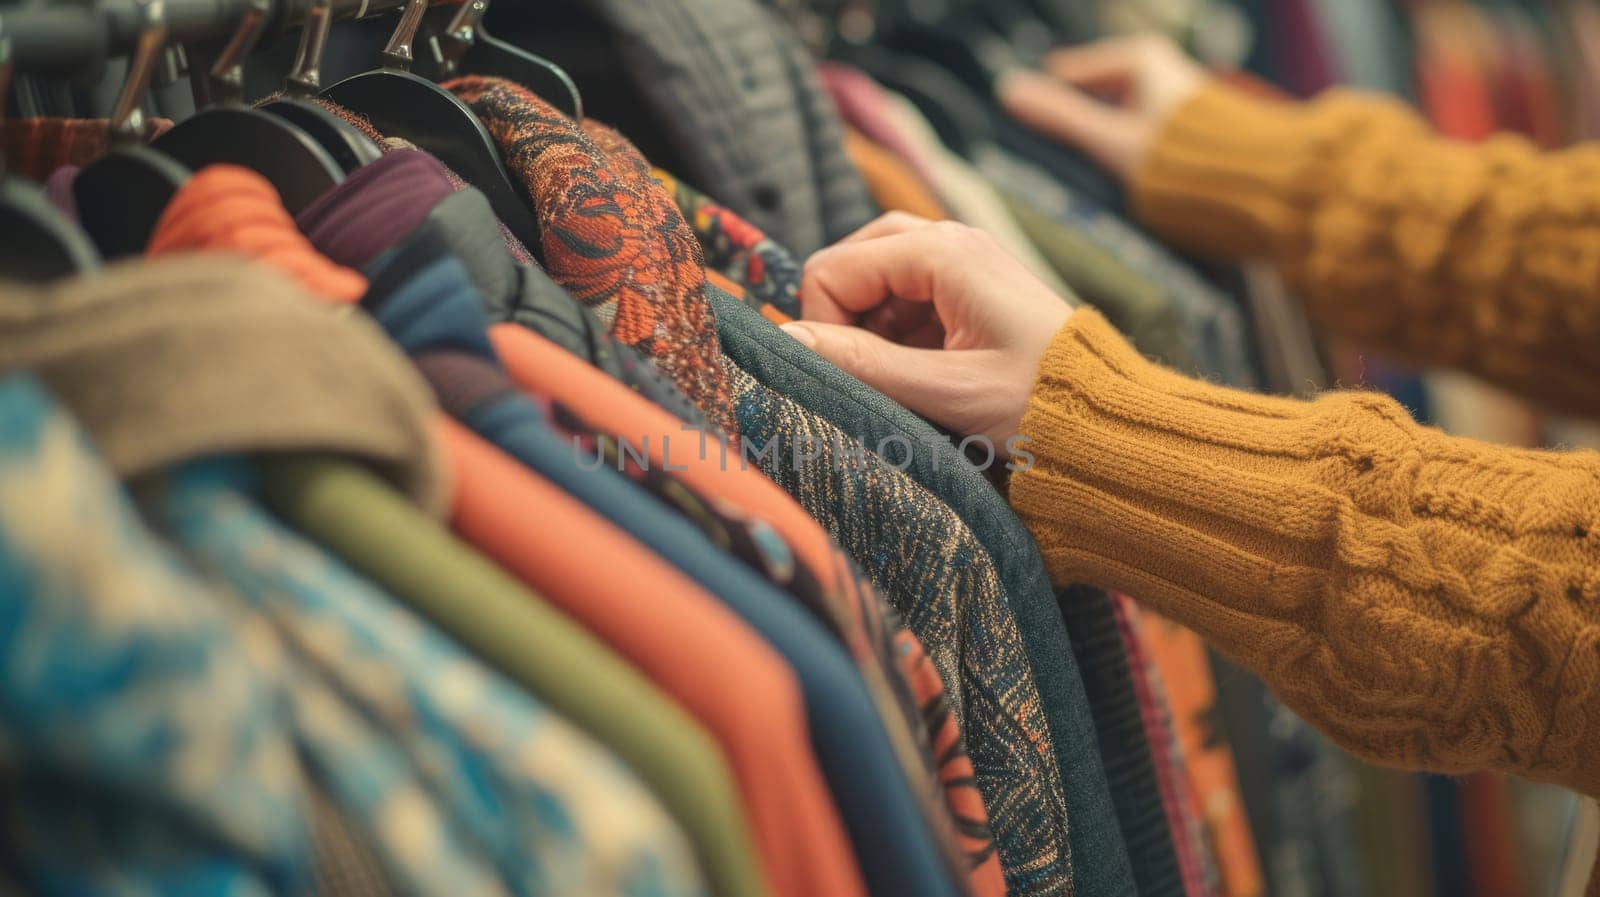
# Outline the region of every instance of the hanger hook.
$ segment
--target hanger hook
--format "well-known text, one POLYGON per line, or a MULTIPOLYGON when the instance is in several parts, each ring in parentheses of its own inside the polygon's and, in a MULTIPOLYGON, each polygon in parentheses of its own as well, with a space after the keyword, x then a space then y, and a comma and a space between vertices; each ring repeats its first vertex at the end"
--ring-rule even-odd
POLYGON ((313 0, 308 10, 295 61, 286 79, 286 92, 295 97, 310 97, 321 91, 320 69, 326 42, 332 22, 332 0, 313 0))
POLYGON ((4 138, 7 106, 9 101, 14 72, 13 41, 6 27, 4 16, 0 16, 0 179, 4 178, 7 167, 4 138))
POLYGON ((121 144, 142 142, 146 135, 147 123, 142 104, 169 32, 164 0, 137 0, 139 35, 129 60, 127 76, 110 114, 110 135, 113 142, 121 144))
POLYGON ((380 55, 380 59, 385 67, 406 71, 410 71, 414 59, 413 45, 416 34, 429 4, 429 0, 407 0, 396 29, 380 55))
POLYGON ((444 32, 432 38, 433 53, 444 76, 450 76, 455 74, 465 53, 476 41, 481 21, 489 7, 489 0, 464 0, 444 32))
POLYGON ((210 82, 210 98, 215 103, 236 103, 242 101, 244 95, 243 72, 243 62, 254 49, 264 32, 271 9, 271 0, 249 0, 239 26, 218 55, 208 74, 210 82))

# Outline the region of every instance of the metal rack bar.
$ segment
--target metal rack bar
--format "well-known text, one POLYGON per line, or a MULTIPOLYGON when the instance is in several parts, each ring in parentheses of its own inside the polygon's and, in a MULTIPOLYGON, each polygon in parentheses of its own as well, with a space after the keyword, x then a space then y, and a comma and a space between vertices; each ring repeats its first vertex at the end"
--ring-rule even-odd
MULTIPOLYGON (((85 3, 58 2, 0 6, 0 25, 11 40, 14 66, 18 73, 66 75, 98 66, 109 58, 124 55, 134 47, 139 36, 137 4, 132 0, 99 0, 85 3)), ((161 0, 170 30, 170 43, 187 44, 226 39, 233 33, 250 5, 250 0, 161 0)), ((353 19, 385 14, 404 6, 406 0, 332 0, 334 19, 353 19)), ((305 21, 313 0, 275 0, 269 30, 275 32, 305 21)))

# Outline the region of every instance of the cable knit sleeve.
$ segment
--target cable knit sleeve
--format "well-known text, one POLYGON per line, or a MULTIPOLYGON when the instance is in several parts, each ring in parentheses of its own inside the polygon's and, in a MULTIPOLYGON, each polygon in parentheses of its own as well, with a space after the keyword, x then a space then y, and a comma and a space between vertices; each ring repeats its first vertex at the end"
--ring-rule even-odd
POLYGON ((1403 104, 1349 91, 1330 91, 1311 103, 1277 103, 1214 82, 1178 109, 1132 181, 1137 215, 1166 238, 1195 250, 1274 259, 1320 324, 1369 348, 1385 349, 1420 362, 1469 370, 1560 410, 1600 414, 1600 234, 1600 147, 1544 154, 1520 137, 1498 137, 1476 146, 1440 139, 1403 104))
POLYGON ((1225 655, 1263 677, 1287 704, 1353 752, 1375 762, 1446 772, 1495 769, 1600 794, 1600 554, 1600 453, 1519 451, 1452 437, 1414 423, 1398 404, 1374 392, 1333 392, 1311 402, 1258 396, 1188 379, 1143 360, 1097 313, 1079 309, 1055 338, 1046 355, 1022 426, 1036 463, 1012 477, 1010 499, 1039 542, 1055 582, 1087 582, 1125 591, 1197 631, 1225 655))

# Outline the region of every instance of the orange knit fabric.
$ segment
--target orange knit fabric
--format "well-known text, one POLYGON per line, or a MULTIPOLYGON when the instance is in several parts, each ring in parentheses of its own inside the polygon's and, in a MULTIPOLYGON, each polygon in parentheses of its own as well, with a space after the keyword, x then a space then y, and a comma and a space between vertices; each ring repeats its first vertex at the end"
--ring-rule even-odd
POLYGON ((1224 897, 1262 897, 1265 883, 1241 793, 1232 752, 1226 740, 1217 738, 1209 727, 1216 714, 1217 694, 1211 666, 1203 641, 1195 633, 1154 613, 1146 612, 1138 615, 1137 625, 1164 684, 1184 760, 1185 773, 1197 803, 1203 825, 1216 858, 1224 897))
POLYGON ((1235 256, 1256 255, 1275 260, 1317 321, 1329 331, 1419 362, 1468 370, 1560 410, 1600 414, 1600 214, 1600 146, 1544 154, 1524 138, 1503 135, 1474 146, 1442 140, 1401 103, 1347 91, 1331 91, 1310 104, 1271 104, 1214 81, 1177 111, 1132 180, 1139 217, 1164 236, 1189 248, 1235 256))
POLYGON ((875 202, 886 211, 904 211, 932 220, 944 220, 951 217, 929 185, 924 182, 908 164, 894 154, 853 129, 847 127, 844 143, 847 154, 864 179, 875 202))
POLYGON ((294 278, 309 292, 329 301, 349 303, 358 302, 367 290, 367 280, 356 271, 337 265, 316 251, 298 230, 274 188, 265 178, 246 168, 230 165, 211 165, 195 173, 173 197, 159 219, 146 250, 150 257, 182 251, 235 252, 270 264, 294 278))

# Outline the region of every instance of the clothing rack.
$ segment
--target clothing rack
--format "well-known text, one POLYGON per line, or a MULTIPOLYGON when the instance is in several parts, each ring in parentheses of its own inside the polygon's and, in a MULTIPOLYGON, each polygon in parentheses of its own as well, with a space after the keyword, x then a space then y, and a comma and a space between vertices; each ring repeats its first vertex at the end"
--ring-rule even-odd
MULTIPOLYGON (((12 42, 12 62, 19 73, 47 75, 69 75, 97 68, 108 58, 128 53, 139 39, 139 0, 101 0, 91 3, 58 3, 25 5, 0 12, 0 29, 12 42)), ((158 0, 169 29, 170 44, 202 43, 227 38, 243 18, 253 0, 158 0)), ((405 0, 332 0, 334 19, 363 19, 385 14, 405 5, 405 0)), ((304 21, 313 0, 271 0, 267 33, 279 32, 304 21)))

